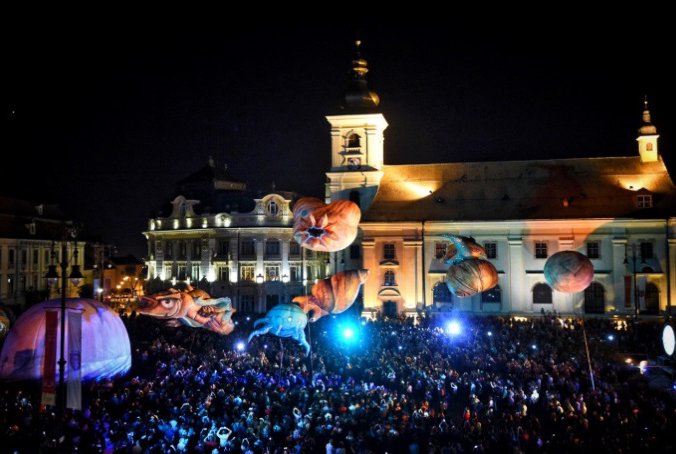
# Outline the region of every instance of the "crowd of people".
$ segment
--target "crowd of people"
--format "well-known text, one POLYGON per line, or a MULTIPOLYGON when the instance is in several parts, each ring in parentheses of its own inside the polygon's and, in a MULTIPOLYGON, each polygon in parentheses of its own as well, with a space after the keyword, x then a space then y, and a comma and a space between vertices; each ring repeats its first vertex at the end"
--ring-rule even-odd
POLYGON ((126 376, 85 384, 83 411, 67 410, 64 415, 40 404, 39 383, 3 384, 0 400, 0 420, 3 433, 1 452, 210 453, 459 453, 482 452, 517 453, 542 452, 674 452, 676 418, 673 397, 666 391, 650 387, 648 377, 618 355, 622 352, 659 353, 659 324, 631 323, 621 328, 612 320, 589 320, 585 322, 594 381, 593 389, 580 322, 549 315, 524 320, 505 317, 463 318, 461 333, 450 334, 445 326, 449 319, 424 318, 416 326, 409 320, 358 321, 349 343, 334 328, 350 316, 344 315, 325 318, 310 326, 311 358, 292 340, 266 335, 239 346, 251 329, 252 317, 239 316, 236 332, 227 337, 191 328, 170 328, 149 317, 125 317, 133 352, 132 372, 126 376))

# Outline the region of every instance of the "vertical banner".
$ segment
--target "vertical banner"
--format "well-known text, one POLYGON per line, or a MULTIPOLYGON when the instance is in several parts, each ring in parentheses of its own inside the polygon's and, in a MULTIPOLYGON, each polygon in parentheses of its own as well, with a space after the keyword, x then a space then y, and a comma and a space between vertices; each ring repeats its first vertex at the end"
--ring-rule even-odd
POLYGON ((42 389, 41 402, 45 405, 56 405, 56 367, 57 333, 58 313, 58 309, 48 309, 45 313, 45 340, 43 364, 42 377, 42 389))
POLYGON ((625 299, 625 303, 623 307, 628 308, 632 307, 631 301, 632 297, 631 298, 632 282, 632 276, 628 275, 624 275, 625 299))
POLYGON ((68 338, 67 385, 67 407, 73 409, 81 410, 81 367, 82 337, 81 333, 82 317, 82 311, 69 309, 67 320, 68 325, 67 334, 68 338))

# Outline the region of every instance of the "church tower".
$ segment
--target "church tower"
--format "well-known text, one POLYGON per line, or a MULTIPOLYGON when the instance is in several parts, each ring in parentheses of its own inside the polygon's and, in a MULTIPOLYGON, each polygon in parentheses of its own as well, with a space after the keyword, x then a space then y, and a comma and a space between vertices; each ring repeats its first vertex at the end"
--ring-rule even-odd
POLYGON ((367 61, 361 58, 360 49, 361 41, 356 41, 356 57, 352 62, 351 77, 341 107, 343 114, 325 117, 331 125, 331 170, 326 173, 327 179, 325 191, 326 201, 351 200, 359 204, 362 211, 368 209, 376 194, 382 176, 384 131, 388 125, 383 115, 376 112, 380 101, 377 94, 368 90, 366 78, 367 69, 367 61))
POLYGON ((642 162, 654 162, 658 160, 658 143, 657 143, 659 136, 657 133, 656 127, 651 123, 651 115, 648 106, 647 95, 644 101, 644 109, 642 117, 643 124, 639 129, 639 135, 637 138, 640 157, 642 162))

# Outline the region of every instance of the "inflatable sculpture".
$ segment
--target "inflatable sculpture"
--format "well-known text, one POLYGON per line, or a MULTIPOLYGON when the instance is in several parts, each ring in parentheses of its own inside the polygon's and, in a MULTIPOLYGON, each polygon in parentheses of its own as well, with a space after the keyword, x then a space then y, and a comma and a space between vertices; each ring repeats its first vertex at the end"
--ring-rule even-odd
POLYGON ((179 291, 173 288, 150 296, 143 296, 137 310, 142 314, 154 317, 175 320, 188 326, 204 328, 222 335, 229 335, 234 329, 234 324, 231 318, 234 311, 229 297, 211 299, 206 292, 190 287, 185 291, 179 291))
POLYGON ((10 317, 9 316, 2 307, 1 309, 0 307, 0 339, 4 338, 7 334, 11 325, 10 317))
POLYGON ((460 298, 472 295, 489 290, 497 285, 498 281, 498 274, 496 269, 490 261, 474 258, 468 258, 450 266, 447 272, 447 285, 450 291, 455 295, 460 298))
POLYGON ((297 302, 306 314, 312 311, 312 316, 309 321, 314 322, 323 316, 330 314, 338 314, 343 312, 352 306, 359 292, 359 289, 366 280, 369 274, 368 269, 362 269, 339 272, 325 279, 319 280, 312 288, 311 295, 307 296, 299 296, 293 299, 293 302, 297 302))
MULTIPOLYGON (((117 313, 109 307, 96 300, 80 298, 71 298, 66 300, 66 308, 81 311, 82 315, 81 336, 82 341, 80 361, 81 367, 81 376, 83 380, 100 379, 127 373, 131 367, 131 351, 129 338, 125 326, 117 313)), ((61 304, 60 300, 49 300, 32 306, 18 318, 5 340, 0 357, 0 377, 12 380, 40 379, 45 355, 45 339, 46 311, 51 310, 60 311, 61 304)), ((60 328, 57 323, 57 339, 60 339, 60 328)), ((66 324, 65 338, 68 339, 68 324, 66 324)), ((70 355, 66 349, 66 359, 70 355)), ((57 358, 60 356, 57 348, 57 358)))
POLYGON ((309 354, 310 346, 305 337, 304 327, 306 327, 308 320, 307 316, 299 306, 289 303, 282 303, 273 307, 267 312, 265 317, 254 322, 254 328, 260 325, 262 326, 251 333, 248 338, 249 343, 253 337, 269 333, 281 337, 291 337, 300 343, 305 349, 307 354, 309 354))
POLYGON ((294 221, 294 238, 301 246, 315 251, 326 252, 335 252, 344 249, 354 241, 357 235, 361 212, 358 206, 353 202, 345 200, 339 200, 326 205, 320 199, 306 197, 300 199, 295 203, 293 211, 294 221))
POLYGON ((450 264, 447 274, 447 286, 454 295, 461 298, 489 290, 498 284, 498 273, 493 264, 485 259, 486 255, 484 248, 477 243, 473 238, 453 235, 442 235, 453 243, 453 247, 448 249, 443 261, 450 264))
POLYGON ((452 245, 447 248, 446 254, 443 259, 445 263, 450 264, 456 263, 461 261, 464 259, 473 257, 476 258, 485 259, 486 257, 485 249, 474 240, 473 238, 469 237, 446 234, 442 235, 442 237, 448 239, 452 242, 452 245))
POLYGON ((544 275, 546 280, 552 288, 564 293, 573 293, 580 292, 587 288, 593 280, 594 274, 593 264, 586 256, 576 251, 561 251, 554 254, 547 259, 544 268, 544 275))

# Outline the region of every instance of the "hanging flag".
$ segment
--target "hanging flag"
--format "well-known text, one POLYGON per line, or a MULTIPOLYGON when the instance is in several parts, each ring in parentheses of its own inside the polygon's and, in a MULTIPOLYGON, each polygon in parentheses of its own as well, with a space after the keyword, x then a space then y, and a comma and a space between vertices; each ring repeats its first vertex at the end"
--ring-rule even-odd
POLYGON ((58 309, 48 309, 45 313, 45 337, 44 358, 42 374, 42 391, 41 402, 45 405, 56 405, 56 357, 57 345, 56 341, 57 337, 58 309))
POLYGON ((68 356, 67 383, 67 407, 73 409, 81 410, 81 360, 82 344, 81 339, 82 311, 77 309, 69 309, 67 318, 68 326, 67 334, 68 336, 68 356))

